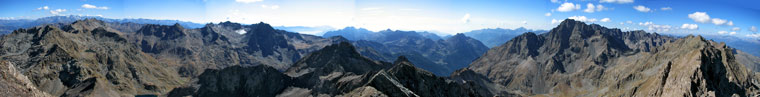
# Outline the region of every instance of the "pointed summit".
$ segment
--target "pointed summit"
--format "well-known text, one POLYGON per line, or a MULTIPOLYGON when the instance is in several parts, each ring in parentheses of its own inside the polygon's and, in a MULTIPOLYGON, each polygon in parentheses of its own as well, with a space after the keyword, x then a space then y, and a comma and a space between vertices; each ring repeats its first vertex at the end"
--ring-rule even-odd
POLYGON ((162 25, 153 24, 149 24, 144 26, 136 32, 143 34, 141 35, 146 35, 155 36, 160 38, 164 40, 174 39, 182 37, 186 35, 184 31, 184 28, 178 24, 176 24, 172 26, 162 25))
POLYGON ((80 30, 85 30, 87 31, 92 30, 96 28, 102 27, 106 27, 106 26, 105 22, 97 19, 91 18, 87 18, 89 19, 79 20, 78 20, 74 22, 70 25, 63 27, 64 30, 68 31, 77 29, 80 30))
POLYGON ((386 68, 390 66, 390 64, 378 61, 374 61, 359 54, 354 47, 354 46, 347 42, 343 42, 327 46, 322 49, 318 51, 313 52, 299 60, 290 68, 285 73, 289 75, 295 77, 310 73, 314 73, 314 75, 326 75, 332 72, 341 72, 357 74, 363 74, 369 72, 386 68))
POLYGON ((404 56, 399 56, 396 60, 395 62, 394 60, 394 64, 399 64, 405 62, 408 64, 411 62, 404 56))

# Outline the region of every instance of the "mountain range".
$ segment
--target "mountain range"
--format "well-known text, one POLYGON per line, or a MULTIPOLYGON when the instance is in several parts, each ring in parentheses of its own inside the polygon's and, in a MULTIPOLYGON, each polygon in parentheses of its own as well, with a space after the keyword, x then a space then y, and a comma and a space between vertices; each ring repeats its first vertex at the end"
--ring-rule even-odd
POLYGON ((340 30, 326 32, 322 37, 328 37, 341 36, 352 41, 352 44, 356 45, 360 53, 372 59, 390 62, 399 56, 406 56, 413 63, 419 67, 432 72, 439 76, 446 76, 457 70, 465 67, 475 59, 484 53, 488 48, 479 41, 463 34, 458 34, 444 39, 434 34, 427 32, 405 31, 395 30, 385 30, 374 32, 361 28, 347 27, 340 30))
POLYGON ((754 64, 743 64, 739 61, 754 61, 758 59, 744 60, 736 57, 747 55, 721 43, 711 41, 699 36, 688 36, 681 38, 677 38, 660 35, 656 33, 648 33, 641 31, 628 31, 624 32, 619 29, 611 29, 594 24, 588 25, 582 22, 568 19, 564 21, 557 27, 544 34, 526 33, 514 38, 506 43, 491 49, 485 54, 475 61, 467 68, 479 74, 484 75, 495 82, 505 86, 508 91, 528 95, 581 96, 748 96, 757 95, 757 78, 752 70, 745 68, 754 64))
POLYGON ((14 30, 21 28, 27 28, 47 24, 58 24, 56 23, 68 24, 79 20, 91 18, 98 19, 102 21, 112 22, 131 23, 148 24, 152 24, 171 25, 176 23, 180 24, 185 27, 194 28, 198 28, 203 27, 203 24, 194 23, 190 22, 175 20, 167 20, 145 19, 113 19, 96 16, 86 16, 70 15, 68 16, 56 16, 44 17, 36 19, 20 19, 4 20, 0 20, 0 34, 6 34, 10 33, 14 30))
POLYGON ((523 27, 519 27, 521 28, 512 29, 492 28, 475 30, 467 32, 464 32, 465 35, 473 37, 475 39, 479 40, 484 43, 484 44, 490 48, 500 45, 513 38, 520 35, 526 32, 541 33, 548 32, 545 30, 533 30, 527 29, 523 27))
POLYGON ((129 22, 117 22, 88 18, 66 23, 43 24, 14 30, 0 39, 0 93, 12 96, 63 96, 67 97, 88 96, 166 96, 171 97, 194 96, 225 96, 239 97, 262 96, 267 97, 278 96, 282 97, 325 96, 354 97, 358 96, 395 97, 533 96, 758 96, 758 78, 759 58, 721 42, 717 42, 698 36, 675 37, 642 31, 628 31, 567 19, 554 28, 544 33, 532 32, 523 33, 497 46, 490 48, 465 33, 444 38, 424 32, 389 30, 374 32, 359 28, 346 28, 316 36, 276 29, 267 23, 243 24, 230 22, 210 23, 197 28, 187 27, 180 23, 168 24, 149 24, 129 22))

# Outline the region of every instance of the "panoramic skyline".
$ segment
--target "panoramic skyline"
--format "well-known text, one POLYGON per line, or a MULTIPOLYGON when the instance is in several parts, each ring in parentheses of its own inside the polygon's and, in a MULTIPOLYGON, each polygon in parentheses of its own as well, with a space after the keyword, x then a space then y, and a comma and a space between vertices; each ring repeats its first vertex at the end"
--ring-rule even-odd
MULTIPOLYGON (((188 21, 198 23, 216 23, 224 21, 231 21, 249 24, 263 22, 278 26, 303 26, 316 27, 327 26, 337 29, 349 26, 365 28, 375 31, 388 29, 399 30, 429 31, 442 35, 448 35, 486 28, 503 28, 512 29, 520 27, 531 29, 549 29, 555 27, 558 23, 567 18, 624 30, 639 30, 676 35, 696 34, 703 35, 716 35, 735 36, 749 38, 760 38, 757 28, 760 24, 760 8, 751 4, 760 4, 758 1, 740 0, 728 1, 694 0, 582 0, 501 1, 493 0, 464 1, 446 0, 420 0, 399 2, 384 0, 330 0, 308 1, 272 0, 172 0, 166 1, 144 0, 83 0, 61 1, 35 0, 4 0, 2 4, 0 19, 35 19, 40 17, 73 15, 88 16, 98 16, 117 19, 128 18, 164 19, 188 21)), ((321 34, 321 32, 301 32, 308 34, 321 34)))

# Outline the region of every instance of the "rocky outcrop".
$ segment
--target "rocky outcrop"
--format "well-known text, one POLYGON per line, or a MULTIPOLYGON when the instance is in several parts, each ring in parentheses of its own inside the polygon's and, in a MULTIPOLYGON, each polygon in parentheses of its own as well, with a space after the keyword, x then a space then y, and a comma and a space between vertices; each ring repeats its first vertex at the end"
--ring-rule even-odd
MULTIPOLYGON (((595 24, 587 25, 585 23, 572 20, 565 20, 557 27, 546 33, 538 35, 531 33, 521 35, 500 46, 493 48, 470 65, 469 70, 483 75, 492 81, 504 86, 506 92, 522 95, 573 96, 711 96, 752 96, 756 94, 757 86, 750 83, 754 78, 752 73, 736 60, 736 55, 733 54, 734 49, 723 44, 706 40, 700 36, 689 36, 677 39, 652 33, 637 31, 622 32, 618 29, 609 29, 595 24)), ((457 76, 456 78, 477 80, 482 78, 457 76)), ((465 69, 461 74, 467 74, 465 69)))
POLYGON ((493 96, 487 91, 475 91, 475 89, 467 88, 462 84, 455 83, 444 78, 438 77, 431 73, 422 69, 414 67, 414 64, 408 61, 405 57, 401 56, 394 62, 394 66, 386 71, 381 71, 374 75, 370 80, 368 85, 376 88, 389 96, 398 97, 457 97, 468 96, 472 97, 485 96, 493 96), (478 94, 480 93, 484 93, 486 95, 478 94))
POLYGON ((264 65, 258 65, 260 66, 247 67, 234 66, 219 70, 207 70, 198 77, 200 86, 197 91, 193 96, 200 97, 222 96, 227 97, 272 97, 284 91, 289 84, 293 83, 292 78, 279 72, 278 70, 264 65))
POLYGON ((11 62, 6 61, 2 61, 1 63, 0 61, 0 84, 0 94, 3 94, 3 96, 16 97, 53 97, 53 96, 38 89, 37 88, 28 78, 19 71, 17 69, 14 64, 9 63, 11 62))
POLYGON ((27 76, 38 89, 51 95, 56 96, 126 96, 144 94, 158 94, 167 92, 171 89, 183 83, 176 74, 174 70, 159 63, 156 59, 143 53, 133 44, 129 44, 126 38, 122 37, 121 32, 109 28, 100 21, 94 20, 81 20, 71 24, 65 25, 61 28, 49 25, 26 29, 17 30, 10 34, 4 36, 0 42, 0 55, 2 55, 2 59, 15 63, 21 73, 27 76))
POLYGON ((289 75, 296 77, 309 73, 316 73, 316 75, 327 75, 333 72, 340 72, 358 74, 362 74, 367 73, 373 70, 378 70, 383 69, 389 67, 389 65, 385 63, 369 59, 360 55, 350 43, 345 42, 341 42, 341 43, 333 45, 328 46, 319 51, 314 52, 305 57, 297 62, 293 67, 290 68, 285 72, 289 75))

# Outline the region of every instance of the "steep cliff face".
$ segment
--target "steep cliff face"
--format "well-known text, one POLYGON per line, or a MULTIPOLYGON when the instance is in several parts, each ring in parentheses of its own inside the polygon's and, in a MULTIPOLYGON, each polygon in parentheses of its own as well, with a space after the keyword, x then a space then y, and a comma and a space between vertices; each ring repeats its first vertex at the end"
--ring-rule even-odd
POLYGON ((14 64, 9 63, 11 62, 6 61, 2 61, 1 63, 0 61, 0 84, 0 94, 3 94, 3 96, 16 97, 53 97, 53 96, 49 94, 38 89, 36 85, 24 75, 19 71, 17 69, 14 64))
POLYGON ((126 39, 120 35, 122 33, 104 25, 102 21, 89 19, 77 21, 69 25, 61 26, 65 29, 50 25, 44 26, 40 26, 28 29, 17 30, 10 34, 3 37, 0 43, 1 46, 0 55, 3 55, 2 59, 13 63, 41 90, 54 96, 125 96, 139 94, 157 94, 166 92, 178 85, 183 83, 180 78, 173 73, 177 72, 161 64, 154 58, 144 53, 140 52, 136 45, 127 43, 126 39))
POLYGON ((740 95, 749 96, 754 95, 757 89, 756 85, 750 83, 753 75, 746 69, 744 65, 737 62, 733 53, 734 49, 705 39, 700 36, 690 36, 679 39, 637 31, 622 32, 617 29, 608 29, 594 24, 590 25, 572 20, 566 20, 557 27, 546 33, 539 35, 527 33, 517 37, 500 46, 493 48, 470 65, 469 69, 479 74, 483 74, 489 79, 504 86, 506 91, 527 95, 583 96, 682 96, 686 95, 695 96, 723 96, 740 95))
POLYGON ((215 96, 232 97, 253 97, 257 96, 266 97, 271 97, 275 96, 286 89, 289 84, 292 84, 292 78, 284 74, 273 68, 267 66, 259 65, 260 66, 247 67, 234 66, 219 70, 208 70, 199 76, 199 83, 201 86, 193 96, 202 97, 211 97, 215 96))

